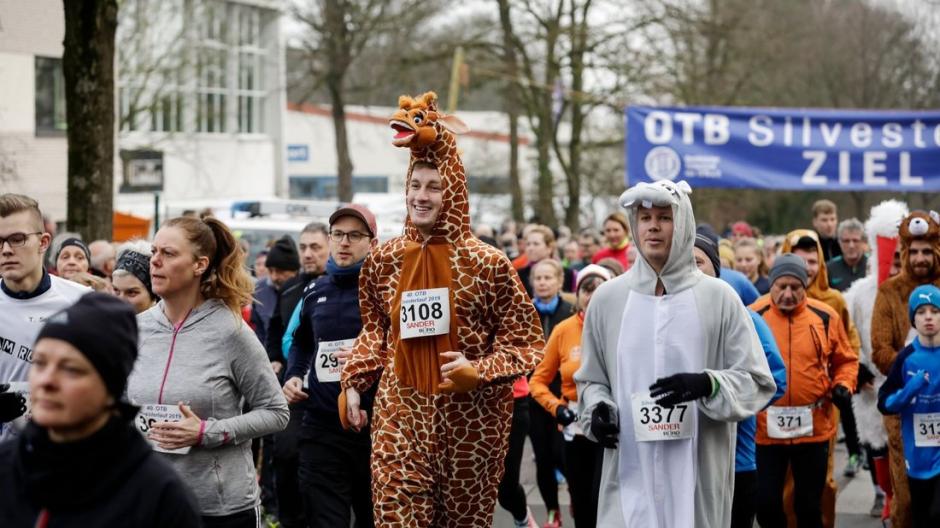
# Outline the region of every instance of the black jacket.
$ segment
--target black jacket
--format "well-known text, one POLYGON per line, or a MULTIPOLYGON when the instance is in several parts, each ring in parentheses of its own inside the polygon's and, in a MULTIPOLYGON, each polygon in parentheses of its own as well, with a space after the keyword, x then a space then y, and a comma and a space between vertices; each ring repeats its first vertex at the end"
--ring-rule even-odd
POLYGON ((162 527, 185 528, 202 526, 195 499, 171 466, 155 455, 150 446, 130 424, 114 417, 105 427, 87 438, 74 442, 58 444, 50 441, 46 430, 31 423, 21 436, 0 446, 0 527, 36 527, 39 515, 46 515, 48 528, 69 527, 162 527))
MULTIPOLYGON (((338 414, 337 400, 340 392, 340 382, 320 382, 312 365, 318 345, 321 341, 335 341, 356 338, 362 327, 359 305, 359 274, 349 275, 327 275, 321 277, 307 288, 304 297, 300 323, 296 331, 290 353, 286 379, 307 376, 308 387, 305 391, 309 396, 303 422, 303 434, 307 435, 318 428, 338 432, 342 430, 338 414)), ((371 414, 376 386, 361 395, 361 408, 371 414)), ((369 439, 365 430, 357 435, 365 434, 364 439, 369 439)))
POLYGON ((301 272, 294 277, 285 282, 278 294, 273 313, 267 326, 266 340, 264 344, 270 360, 283 362, 282 343, 283 336, 294 310, 303 297, 306 287, 317 279, 318 275, 301 272))

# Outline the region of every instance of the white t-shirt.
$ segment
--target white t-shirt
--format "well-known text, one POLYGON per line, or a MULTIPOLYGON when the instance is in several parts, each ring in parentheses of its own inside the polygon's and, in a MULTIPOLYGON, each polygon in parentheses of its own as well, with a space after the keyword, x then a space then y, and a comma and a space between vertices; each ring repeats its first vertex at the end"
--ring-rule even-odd
POLYGON ((11 297, 0 288, 0 383, 25 380, 32 360, 32 349, 37 336, 47 318, 77 301, 81 296, 93 290, 74 282, 50 275, 51 285, 47 291, 28 299, 18 299, 11 297))

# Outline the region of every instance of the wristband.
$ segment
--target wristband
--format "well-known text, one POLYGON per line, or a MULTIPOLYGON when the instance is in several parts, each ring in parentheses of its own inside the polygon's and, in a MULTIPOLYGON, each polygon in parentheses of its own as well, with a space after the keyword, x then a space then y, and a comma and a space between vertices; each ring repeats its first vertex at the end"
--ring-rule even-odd
POLYGON ((720 391, 720 384, 717 378, 709 373, 708 374, 712 384, 712 391, 708 399, 714 398, 720 391))

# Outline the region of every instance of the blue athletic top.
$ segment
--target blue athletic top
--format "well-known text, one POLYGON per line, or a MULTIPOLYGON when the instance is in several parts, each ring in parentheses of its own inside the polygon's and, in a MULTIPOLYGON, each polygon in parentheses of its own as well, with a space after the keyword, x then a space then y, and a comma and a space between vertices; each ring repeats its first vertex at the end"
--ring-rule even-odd
MULTIPOLYGON (((780 398, 786 391, 786 367, 778 348, 771 330, 762 317, 748 308, 749 314, 754 323, 776 385, 776 391, 768 406, 780 398)), ((738 423, 735 456, 735 472, 756 471, 756 463, 755 436, 756 432, 756 417, 752 416, 738 423)))
POLYGON ((915 424, 915 414, 940 413, 940 347, 929 348, 921 345, 919 336, 897 356, 885 382, 879 390, 879 408, 883 414, 901 414, 902 434, 908 476, 918 479, 930 479, 940 474, 940 447, 916 447, 915 442, 916 435, 915 426, 925 434, 940 435, 940 415, 936 420, 915 424), (921 370, 925 371, 930 382, 915 389, 915 382, 909 381, 921 370))

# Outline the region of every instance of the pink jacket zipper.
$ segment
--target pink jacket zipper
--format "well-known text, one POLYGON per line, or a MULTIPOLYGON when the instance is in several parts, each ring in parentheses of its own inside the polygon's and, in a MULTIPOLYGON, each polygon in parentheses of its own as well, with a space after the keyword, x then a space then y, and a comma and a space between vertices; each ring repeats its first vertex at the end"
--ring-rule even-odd
POLYGON ((157 404, 163 404, 163 396, 165 385, 172 360, 174 352, 176 339, 178 334, 191 313, 192 308, 174 328, 174 330, 168 357, 160 387, 157 404))

